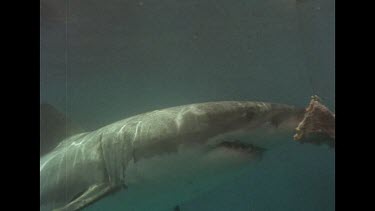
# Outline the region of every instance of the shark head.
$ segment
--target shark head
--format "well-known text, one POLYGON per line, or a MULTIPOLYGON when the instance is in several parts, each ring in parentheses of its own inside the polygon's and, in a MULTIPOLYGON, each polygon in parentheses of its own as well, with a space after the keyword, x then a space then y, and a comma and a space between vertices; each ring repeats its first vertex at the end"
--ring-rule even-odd
POLYGON ((286 105, 261 102, 250 102, 247 101, 243 102, 226 102, 202 104, 196 106, 196 110, 199 110, 206 119, 207 123, 212 127, 215 127, 219 129, 223 132, 234 129, 236 130, 240 129, 251 130, 261 127, 263 125, 270 125, 279 128, 295 128, 300 120, 303 119, 304 109, 298 109, 292 106, 286 105))

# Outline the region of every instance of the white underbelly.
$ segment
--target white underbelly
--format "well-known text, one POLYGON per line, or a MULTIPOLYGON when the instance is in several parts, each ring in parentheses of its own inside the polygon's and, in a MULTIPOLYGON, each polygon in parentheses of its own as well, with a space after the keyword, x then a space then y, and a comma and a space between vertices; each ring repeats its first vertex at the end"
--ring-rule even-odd
POLYGON ((134 210, 150 210, 151 207, 154 210, 171 210, 177 204, 191 199, 225 182, 233 179, 240 175, 241 168, 251 164, 248 156, 231 150, 222 149, 214 150, 208 152, 203 149, 193 149, 178 151, 180 153, 168 154, 147 159, 142 159, 135 163, 131 161, 127 169, 125 178, 128 189, 106 199, 101 203, 108 203, 113 200, 122 203, 125 209, 134 210))

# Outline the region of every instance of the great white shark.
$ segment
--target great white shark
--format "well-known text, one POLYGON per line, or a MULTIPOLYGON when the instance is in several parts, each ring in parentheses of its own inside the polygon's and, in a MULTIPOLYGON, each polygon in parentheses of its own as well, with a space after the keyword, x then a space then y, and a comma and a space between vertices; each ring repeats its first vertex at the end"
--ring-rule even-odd
POLYGON ((260 138, 240 139, 241 135, 265 128, 269 130, 284 132, 292 132, 297 126, 297 134, 294 139, 299 139, 311 132, 324 132, 334 139, 334 119, 334 115, 318 102, 314 97, 308 109, 303 109, 288 105, 263 102, 237 101, 210 102, 179 106, 158 110, 134 116, 111 124, 94 131, 81 133, 64 139, 57 147, 40 158, 40 210, 72 211, 81 209, 112 193, 145 184, 150 186, 170 180, 180 180, 189 182, 202 179, 206 181, 234 174, 231 170, 244 165, 249 162, 259 160, 264 150, 283 144, 281 139, 264 139, 260 138))

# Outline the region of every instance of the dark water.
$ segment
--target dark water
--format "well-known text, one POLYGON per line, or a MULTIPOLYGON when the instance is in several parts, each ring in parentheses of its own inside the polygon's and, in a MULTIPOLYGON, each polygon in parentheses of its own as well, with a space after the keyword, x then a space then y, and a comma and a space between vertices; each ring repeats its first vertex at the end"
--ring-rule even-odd
MULTIPOLYGON (((284 103, 305 107, 313 93, 319 95, 330 108, 334 111, 334 78, 335 74, 334 57, 334 0, 240 0, 236 1, 222 0, 109 0, 105 1, 93 0, 87 1, 41 0, 41 80, 40 87, 41 101, 50 103, 90 131, 132 115, 155 109, 198 102, 226 100, 257 100, 284 103)), ((335 210, 334 152, 320 147, 291 143, 267 153, 261 164, 247 169, 234 181, 226 183, 191 200, 178 204, 181 210, 283 210, 287 211, 308 210, 335 210)), ((99 203, 86 210, 121 210, 123 194, 99 203)), ((157 202, 152 209, 134 208, 134 210, 158 210, 157 202)))

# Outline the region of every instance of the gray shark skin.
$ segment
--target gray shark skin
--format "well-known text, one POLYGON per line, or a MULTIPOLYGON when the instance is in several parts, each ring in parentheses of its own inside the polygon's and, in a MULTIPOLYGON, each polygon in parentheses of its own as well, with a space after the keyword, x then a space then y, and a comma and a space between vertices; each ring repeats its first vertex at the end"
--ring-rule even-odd
POLYGON ((229 159, 227 166, 236 165, 237 160, 255 160, 261 152, 262 143, 243 143, 223 138, 227 134, 244 132, 246 133, 266 125, 282 130, 285 126, 291 129, 295 128, 303 117, 304 109, 299 109, 288 105, 258 102, 223 101, 187 105, 158 110, 134 116, 114 123, 94 131, 75 135, 64 140, 53 150, 40 159, 40 205, 42 210, 79 210, 112 193, 132 185, 132 178, 127 171, 130 166, 136 166, 144 161, 166 155, 182 153, 186 149, 192 149, 196 148, 203 149, 199 155, 210 155, 199 161, 195 155, 187 159, 193 162, 205 162, 211 165, 207 160, 220 160, 216 163, 219 169, 229 159))

